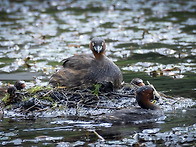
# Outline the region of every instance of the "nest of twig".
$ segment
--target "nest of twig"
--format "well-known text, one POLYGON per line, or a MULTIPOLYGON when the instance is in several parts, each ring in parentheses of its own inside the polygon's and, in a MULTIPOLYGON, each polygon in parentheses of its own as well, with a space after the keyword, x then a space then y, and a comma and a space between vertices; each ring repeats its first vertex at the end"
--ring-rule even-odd
POLYGON ((10 97, 9 96, 7 104, 6 102, 2 102, 2 107, 6 107, 11 104, 11 108, 19 110, 20 112, 24 112, 27 113, 33 111, 44 111, 60 105, 69 108, 87 107, 96 108, 119 109, 130 106, 134 101, 135 103, 135 99, 131 101, 130 99, 135 98, 135 91, 138 87, 128 86, 130 87, 127 86, 119 90, 115 91, 114 91, 110 86, 108 91, 108 87, 104 88, 103 84, 98 84, 93 87, 83 89, 75 88, 69 89, 64 87, 60 87, 49 89, 46 87, 35 87, 29 90, 18 92, 17 93, 14 97, 10 97))

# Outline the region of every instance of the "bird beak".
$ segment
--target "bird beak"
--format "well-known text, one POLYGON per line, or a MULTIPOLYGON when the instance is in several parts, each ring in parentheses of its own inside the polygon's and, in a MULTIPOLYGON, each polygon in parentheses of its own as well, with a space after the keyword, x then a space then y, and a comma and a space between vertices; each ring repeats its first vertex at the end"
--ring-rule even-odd
POLYGON ((94 50, 98 53, 100 53, 102 51, 103 47, 101 46, 94 46, 94 50))

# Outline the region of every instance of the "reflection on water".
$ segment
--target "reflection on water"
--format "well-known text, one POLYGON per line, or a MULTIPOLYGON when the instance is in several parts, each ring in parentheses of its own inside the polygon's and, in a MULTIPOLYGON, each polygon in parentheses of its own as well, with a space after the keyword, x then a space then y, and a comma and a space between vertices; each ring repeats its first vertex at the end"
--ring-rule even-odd
MULTIPOLYGON (((148 1, 144 0, 134 1, 93 1, 89 0, 83 1, 75 1, 71 0, 67 1, 56 0, 32 1, 28 0, 24 1, 13 1, 1 0, 0 6, 0 85, 8 83, 14 83, 15 80, 26 80, 28 85, 32 85, 34 80, 40 81, 37 83, 46 85, 49 77, 61 63, 58 63, 63 59, 77 53, 91 53, 88 48, 89 40, 95 36, 101 36, 106 40, 107 46, 107 50, 106 54, 122 68, 125 82, 130 82, 132 78, 139 77, 153 84, 158 90, 174 96, 181 96, 195 98, 196 66, 195 58, 196 52, 195 37, 196 29, 195 7, 196 3, 192 0, 182 1, 148 1)), ((142 126, 114 126, 116 127, 90 125, 86 122, 77 124, 62 123, 64 124, 53 123, 64 120, 64 118, 30 120, 4 119, 0 122, 1 131, 0 141, 2 145, 51 145, 67 146, 102 145, 113 145, 126 146, 131 145, 138 141, 145 142, 147 146, 154 144, 163 144, 167 141, 173 145, 182 144, 186 144, 190 145, 193 141, 192 137, 195 133, 194 116, 196 110, 189 110, 185 114, 177 115, 168 114, 165 123, 155 124, 150 124, 142 126), (99 141, 96 135, 88 129, 94 129, 107 140, 104 142, 99 141), (166 138, 159 136, 166 136, 170 133, 170 140, 166 138), (85 129, 85 125, 93 127, 85 129), (184 134, 181 138, 176 134, 184 134), (187 129, 191 132, 186 136, 187 129), (172 143, 172 139, 178 141, 172 143)), ((171 144, 164 144, 167 146, 171 144)))
POLYGON ((92 121, 79 120, 75 120, 67 118, 39 118, 35 120, 21 120, 5 118, 0 123, 1 133, 0 137, 0 141, 2 145, 24 145, 22 146, 31 145, 63 145, 61 146, 70 145, 68 146, 86 145, 93 146, 94 144, 101 145, 122 145, 127 146, 132 145, 138 142, 141 144, 152 145, 158 144, 167 146, 170 145, 174 146, 184 144, 184 143, 190 146, 194 144, 196 129, 195 122, 190 118, 194 117, 195 110, 189 108, 186 112, 179 111, 175 112, 180 115, 176 116, 174 113, 168 114, 168 118, 166 118, 165 122, 159 121, 156 123, 150 123, 146 124, 134 125, 111 126, 111 124, 97 124, 92 121), (94 131, 102 137, 106 141, 101 141, 94 132, 94 131))

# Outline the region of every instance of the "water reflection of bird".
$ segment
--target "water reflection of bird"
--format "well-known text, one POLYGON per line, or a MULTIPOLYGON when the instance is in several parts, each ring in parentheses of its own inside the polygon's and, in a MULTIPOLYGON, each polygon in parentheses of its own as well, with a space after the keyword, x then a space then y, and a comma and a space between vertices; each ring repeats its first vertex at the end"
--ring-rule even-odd
POLYGON ((111 113, 106 114, 98 116, 96 119, 98 121, 111 123, 116 124, 121 124, 136 123, 140 123, 151 122, 160 117, 163 116, 163 113, 161 109, 157 106, 150 102, 154 97, 153 92, 153 88, 149 86, 141 86, 136 92, 136 100, 138 104, 141 108, 137 107, 133 107, 128 109, 117 110, 111 113))
POLYGON ((111 82, 116 90, 121 87, 122 77, 122 76, 121 72, 117 65, 114 64, 109 58, 105 56, 105 52, 106 46, 105 41, 101 38, 96 37, 98 38, 93 38, 89 46, 93 53, 93 55, 86 54, 76 55, 73 56, 63 60, 64 61, 63 66, 60 70, 53 74, 49 82, 50 83, 55 87, 60 86, 70 87, 87 86, 93 85, 93 84, 101 82, 111 82))

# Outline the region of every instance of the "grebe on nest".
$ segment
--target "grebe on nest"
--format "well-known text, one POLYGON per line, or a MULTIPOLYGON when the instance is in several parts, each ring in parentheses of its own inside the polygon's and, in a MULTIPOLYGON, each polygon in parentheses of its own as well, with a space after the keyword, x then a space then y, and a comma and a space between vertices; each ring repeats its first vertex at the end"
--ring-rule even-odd
POLYGON ((17 100, 17 95, 21 93, 16 90, 21 90, 25 88, 26 86, 25 82, 23 81, 16 81, 14 85, 15 86, 10 86, 7 88, 7 92, 9 95, 9 102, 11 103, 15 103, 17 100))
POLYGON ((116 124, 125 124, 132 123, 136 124, 139 123, 154 122, 155 120, 156 119, 164 115, 161 109, 157 106, 150 102, 154 99, 153 88, 149 86, 142 86, 136 90, 136 100, 138 104, 141 107, 136 107, 128 108, 120 110, 117 110, 111 113, 108 113, 97 117, 96 120, 100 122, 106 122, 116 124))
POLYGON ((9 86, 7 89, 7 93, 9 93, 11 97, 15 95, 15 93, 17 90, 21 90, 25 88, 26 86, 25 82, 23 81, 16 81, 14 85, 15 86, 9 86))
POLYGON ((109 58, 105 56, 105 52, 106 46, 105 41, 101 38, 96 37, 92 39, 89 46, 93 54, 93 55, 86 54, 76 55, 73 56, 63 60, 64 61, 63 66, 63 67, 54 74, 52 75, 50 80, 49 83, 50 83, 55 87, 60 86, 64 86, 69 88, 76 87, 88 87, 93 85, 94 84, 104 82, 111 82, 113 85, 114 89, 118 89, 121 88, 122 76, 122 74, 120 70, 117 65, 114 64, 109 58))
POLYGON ((134 78, 130 83, 130 84, 134 84, 138 86, 145 86, 145 85, 142 79, 138 78, 134 78))

